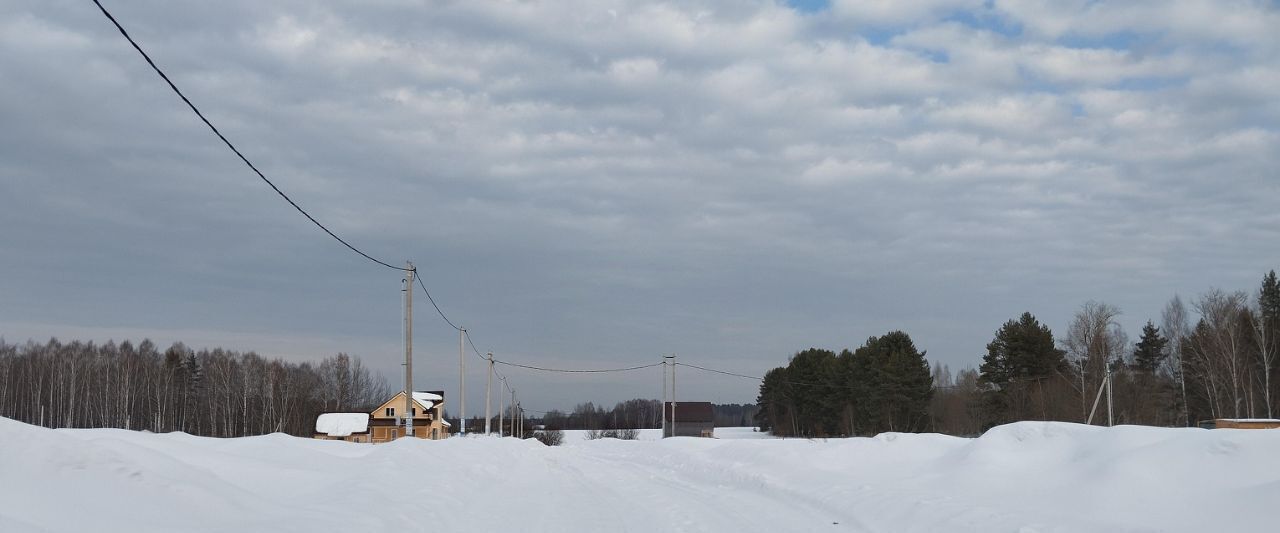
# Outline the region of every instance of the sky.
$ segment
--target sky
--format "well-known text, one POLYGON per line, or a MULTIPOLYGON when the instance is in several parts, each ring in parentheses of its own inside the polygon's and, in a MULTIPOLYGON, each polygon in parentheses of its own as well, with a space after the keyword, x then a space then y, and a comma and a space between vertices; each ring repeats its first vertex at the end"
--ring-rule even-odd
MULTIPOLYGON (((869 337, 902 329, 933 362, 976 367, 1000 324, 1029 310, 1060 335, 1080 306, 1092 299, 1117 306, 1132 339, 1175 293, 1190 301, 1210 288, 1255 291, 1265 271, 1280 268, 1280 2, 1015 0, 583 2, 260 1, 103 1, 132 36, 245 155, 310 214, 368 254, 398 265, 413 261, 442 311, 496 358, 540 367, 595 368, 647 364, 671 354, 688 363, 758 376, 804 348, 854 349, 869 337)), ((396 386, 402 381, 401 274, 357 256, 317 229, 248 170, 161 81, 90 1, 0 3, 0 333, 6 341, 141 339, 244 350, 295 361, 315 361, 339 352, 357 355, 396 386)), ((660 369, 601 375, 548 374, 500 366, 530 410, 661 395, 660 369)), ((416 293, 414 383, 455 396, 458 388, 458 334, 416 293)), ((755 401, 755 382, 680 368, 680 399, 741 403, 755 401)), ((484 368, 470 353, 467 377, 468 414, 483 404, 484 368)))

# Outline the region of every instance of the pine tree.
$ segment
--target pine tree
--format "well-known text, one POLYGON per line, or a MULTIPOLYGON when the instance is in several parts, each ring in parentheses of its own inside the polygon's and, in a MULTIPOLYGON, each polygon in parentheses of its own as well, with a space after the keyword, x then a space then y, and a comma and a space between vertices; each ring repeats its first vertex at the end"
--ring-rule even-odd
POLYGON ((1024 312, 1017 321, 1011 320, 1005 323, 987 347, 988 353, 984 356, 980 371, 980 382, 1000 387, 1006 385, 1012 381, 1025 378, 1040 378, 1049 376, 1065 367, 1064 352, 1056 347, 1052 332, 1047 326, 1043 325, 1029 312, 1024 312))
POLYGON ((1154 326, 1153 322, 1149 321, 1144 327, 1140 340, 1135 346, 1132 365, 1134 369, 1148 375, 1152 375, 1161 365, 1168 354, 1166 348, 1169 341, 1161 335, 1158 327, 1154 326))
POLYGON ((862 431, 871 434, 887 431, 908 432, 924 431, 928 423, 928 406, 933 393, 932 375, 924 352, 919 351, 905 331, 894 331, 880 337, 872 337, 853 354, 855 409, 862 431))
POLYGON ((1019 319, 1006 322, 997 332, 992 342, 987 345, 987 352, 980 367, 979 383, 982 388, 980 409, 983 415, 985 428, 1012 420, 1011 413, 1013 406, 1010 392, 1029 383, 1042 382, 1065 370, 1066 362, 1063 351, 1057 348, 1050 328, 1041 324, 1030 312, 1024 312, 1019 319))
POLYGON ((1259 295, 1259 305, 1262 316, 1266 320, 1274 327, 1280 326, 1280 282, 1278 282, 1276 272, 1272 270, 1264 277, 1259 295))

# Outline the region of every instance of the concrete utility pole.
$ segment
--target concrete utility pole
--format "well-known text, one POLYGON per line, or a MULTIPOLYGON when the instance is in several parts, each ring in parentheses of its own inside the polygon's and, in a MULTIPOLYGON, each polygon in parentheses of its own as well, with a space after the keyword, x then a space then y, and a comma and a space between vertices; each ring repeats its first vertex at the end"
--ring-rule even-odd
POLYGON ((493 356, 492 352, 488 352, 488 373, 486 383, 485 435, 491 435, 491 389, 493 374, 493 356))
POLYGON ((411 262, 407 262, 407 275, 405 279, 404 302, 405 364, 405 385, 404 389, 405 399, 405 408, 403 414, 405 422, 405 436, 414 436, 413 419, 413 404, 412 365, 412 299, 415 271, 411 262))
POLYGON ((1106 376, 1107 397, 1108 405, 1108 425, 1109 427, 1114 425, 1113 418, 1113 406, 1112 383, 1112 373, 1110 368, 1108 368, 1106 376))
POLYGON ((676 364, 674 361, 676 357, 674 353, 671 357, 673 361, 672 368, 671 385, 672 389, 671 404, 671 436, 676 437, 676 409, 677 405, 676 398, 676 364))
POLYGON ((500 390, 498 395, 499 401, 499 418, 498 431, 499 437, 503 437, 504 413, 505 412, 504 401, 505 391, 507 387, 506 378, 502 376, 501 380, 502 386, 502 390, 500 390))
POLYGON ((668 389, 667 378, 668 366, 670 366, 667 360, 673 358, 673 356, 663 356, 662 368, 663 376, 662 402, 660 406, 661 424, 662 430, 661 437, 665 439, 668 435, 667 414, 667 395, 668 389))
POLYGON ((459 410, 460 434, 465 436, 466 432, 465 403, 465 369, 464 342, 467 330, 464 327, 459 330, 459 410))
POLYGON ((512 410, 511 417, 511 436, 517 436, 517 420, 516 422, 517 410, 516 391, 511 387, 510 392, 511 396, 509 406, 512 410))

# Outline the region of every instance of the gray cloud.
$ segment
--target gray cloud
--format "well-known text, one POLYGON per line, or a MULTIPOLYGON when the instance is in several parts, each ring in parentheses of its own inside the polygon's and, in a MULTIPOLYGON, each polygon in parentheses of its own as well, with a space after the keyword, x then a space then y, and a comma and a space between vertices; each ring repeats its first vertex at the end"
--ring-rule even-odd
MULTIPOLYGON (((553 365, 615 365, 677 352, 691 360, 757 374, 807 346, 850 347, 891 329, 904 329, 934 358, 955 366, 974 365, 999 323, 1028 309, 1060 330, 1080 302, 1099 298, 1121 306, 1133 331, 1175 292, 1252 287, 1265 269, 1278 267, 1280 107, 1272 93, 1280 74, 1274 4, 1249 3, 861 2, 804 15, 774 2, 421 3, 384 1, 318 5, 310 2, 108 3, 175 80, 268 175, 330 227, 381 258, 415 260, 450 317, 472 329, 478 345, 514 359, 553 365)), ((311 228, 215 141, 99 15, 79 1, 0 6, 0 224, 0 331, 10 340, 88 332, 99 338, 143 334, 314 359, 339 350, 359 354, 396 379, 400 275, 366 264, 311 228)), ((510 371, 534 407, 656 394, 658 375, 570 380, 510 371)), ((452 389, 456 377, 456 336, 420 302, 417 313, 421 382, 452 389)), ((690 393, 721 401, 751 401, 751 383, 689 375, 690 393)))

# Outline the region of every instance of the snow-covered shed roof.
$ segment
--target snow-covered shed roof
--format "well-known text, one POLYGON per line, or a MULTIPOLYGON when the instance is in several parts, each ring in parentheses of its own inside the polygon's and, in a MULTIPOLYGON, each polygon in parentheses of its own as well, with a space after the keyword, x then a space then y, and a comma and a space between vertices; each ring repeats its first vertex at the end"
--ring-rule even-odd
POLYGON ((443 400, 442 396, 434 393, 421 391, 414 391, 413 396, 414 400, 423 406, 424 409, 428 410, 433 407, 435 403, 443 400))
POLYGON ((327 434, 332 437, 345 437, 355 433, 364 433, 368 431, 369 413, 323 413, 317 417, 315 428, 317 433, 327 434))

